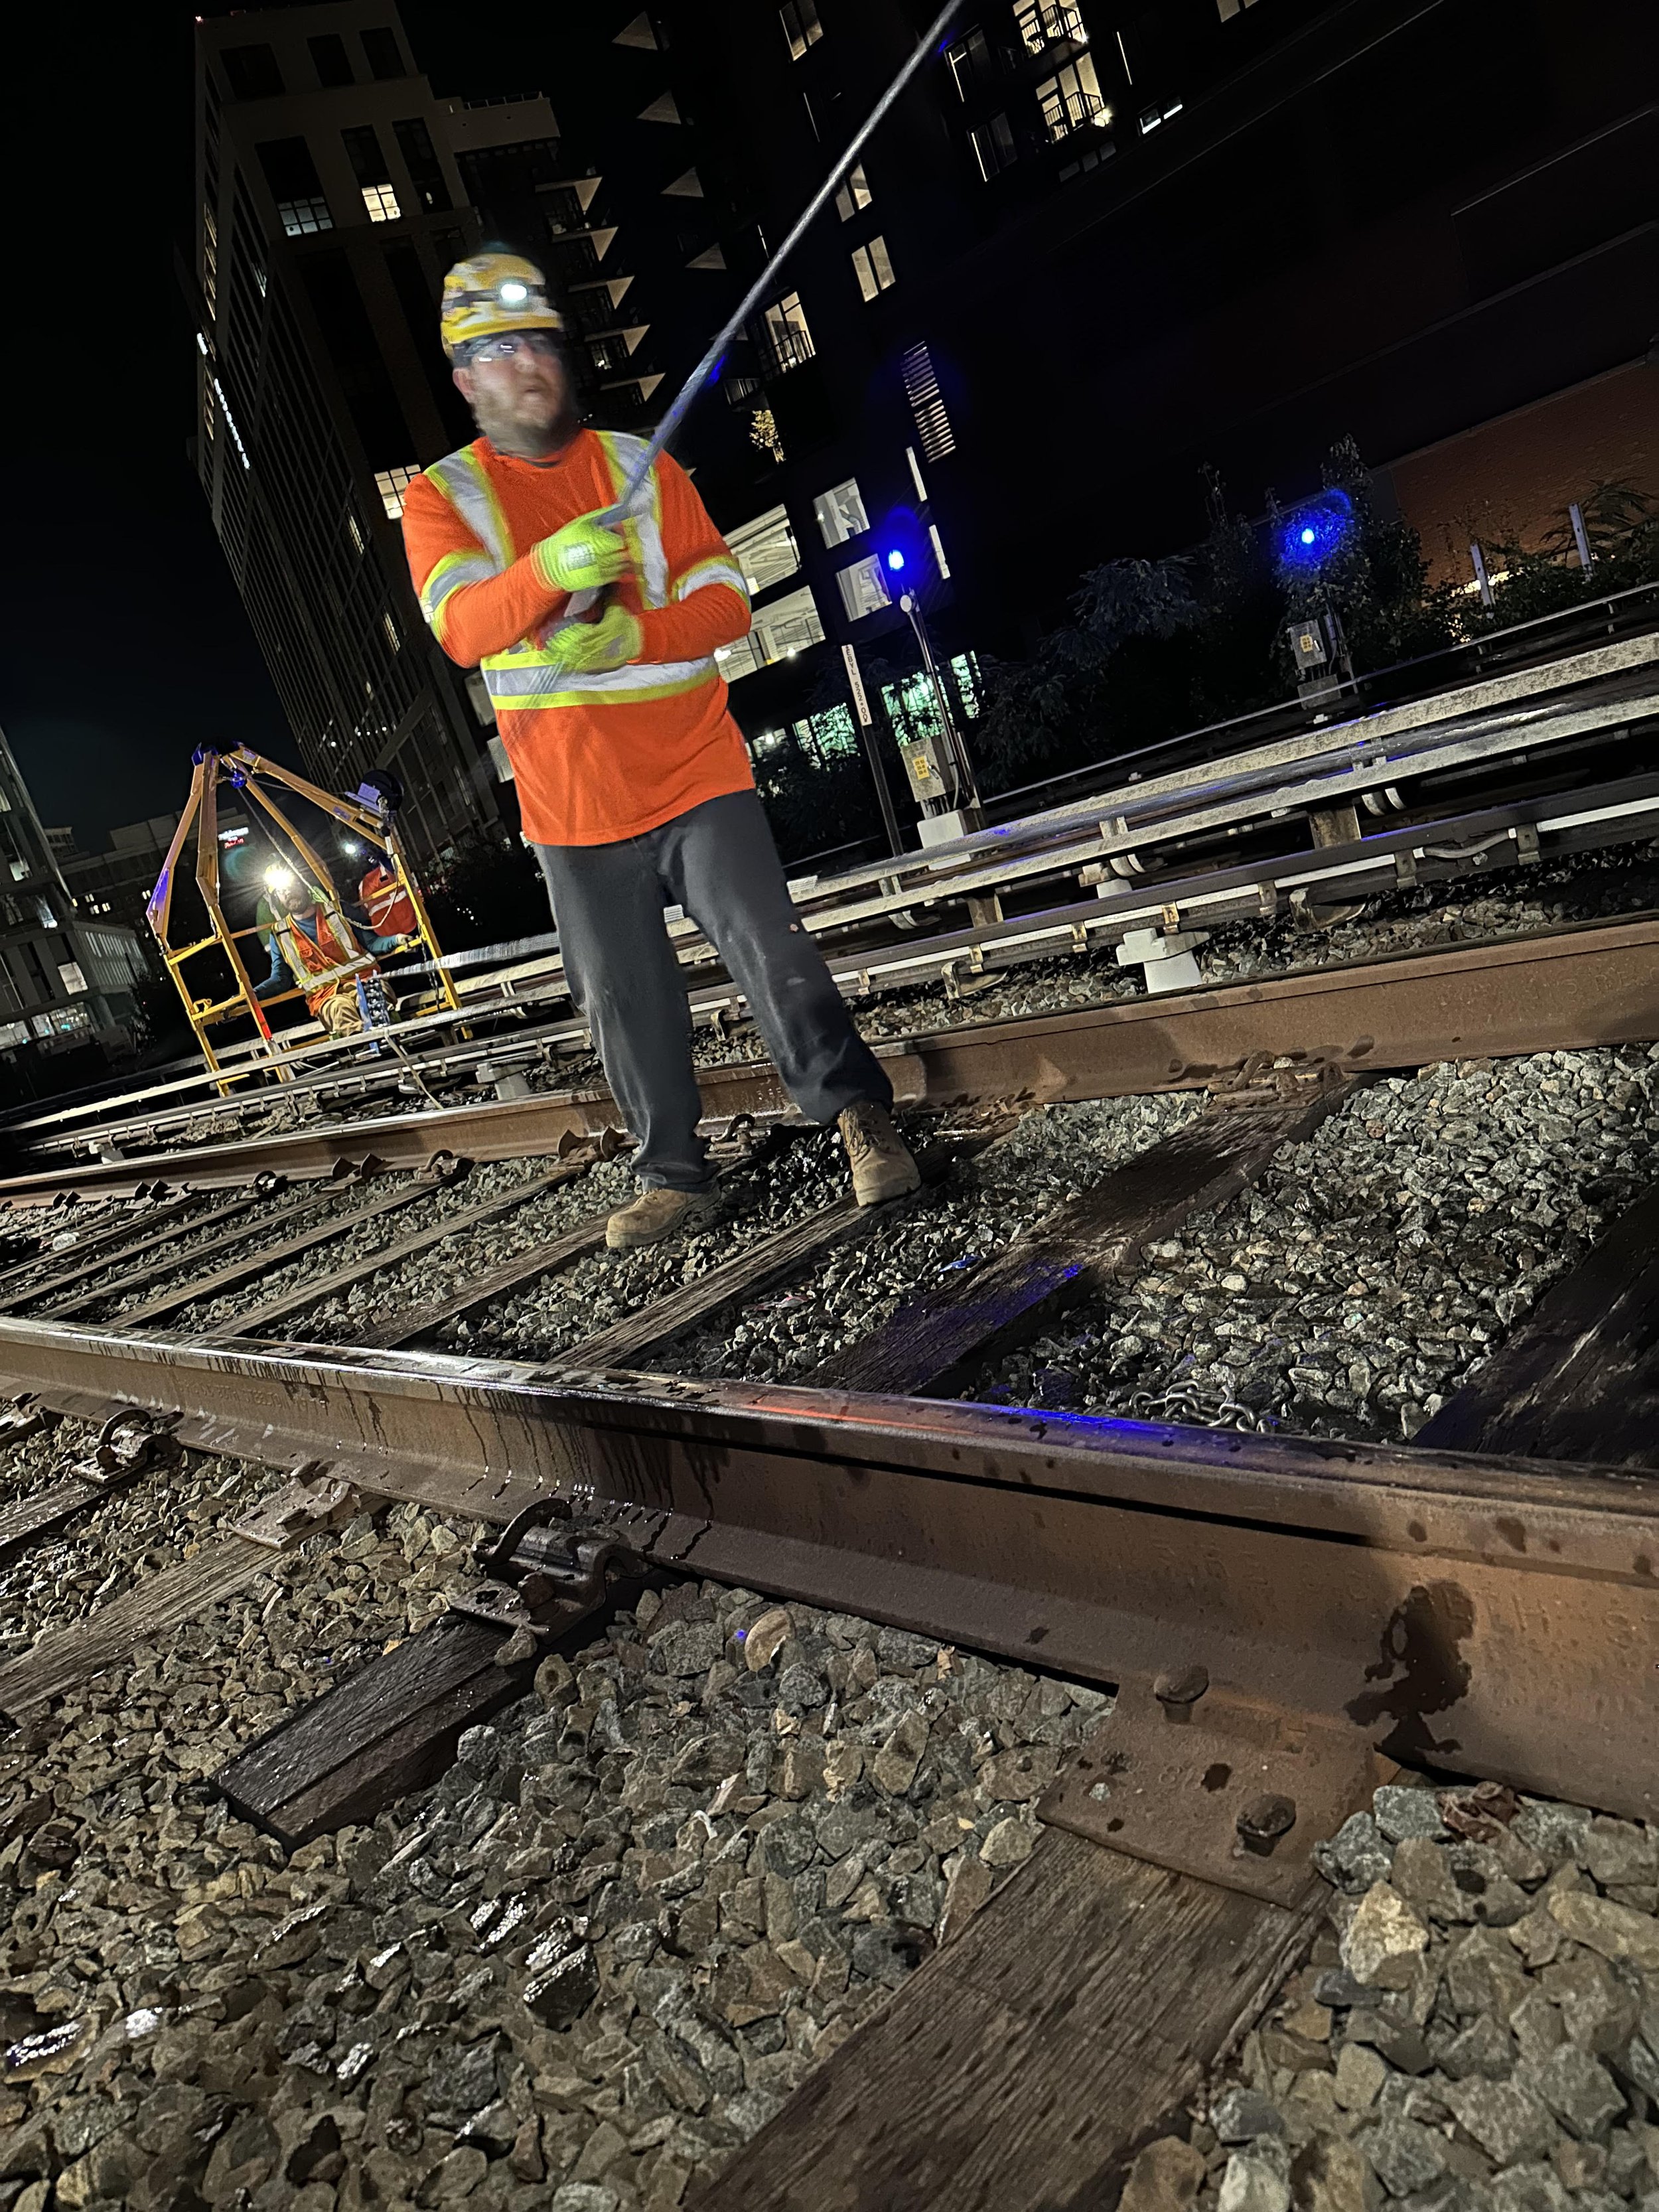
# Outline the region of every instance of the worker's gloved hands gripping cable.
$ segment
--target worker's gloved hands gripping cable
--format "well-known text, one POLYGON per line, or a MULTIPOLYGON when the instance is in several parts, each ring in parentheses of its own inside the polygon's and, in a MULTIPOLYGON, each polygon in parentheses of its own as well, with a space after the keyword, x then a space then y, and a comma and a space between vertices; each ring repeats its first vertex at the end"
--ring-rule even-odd
MULTIPOLYGON (((626 572, 629 562, 626 544, 618 532, 599 522, 597 511, 573 520, 532 548, 532 558, 543 580, 551 587, 574 595, 613 583, 626 572)), ((578 615, 584 610, 572 607, 569 611, 578 615)))
POLYGON ((638 619, 619 605, 610 605, 592 622, 583 618, 604 589, 628 571, 629 556, 620 533, 592 514, 578 518, 534 547, 532 558, 546 583, 573 594, 566 617, 547 634, 544 649, 567 673, 609 672, 636 659, 643 645, 643 631, 638 619))

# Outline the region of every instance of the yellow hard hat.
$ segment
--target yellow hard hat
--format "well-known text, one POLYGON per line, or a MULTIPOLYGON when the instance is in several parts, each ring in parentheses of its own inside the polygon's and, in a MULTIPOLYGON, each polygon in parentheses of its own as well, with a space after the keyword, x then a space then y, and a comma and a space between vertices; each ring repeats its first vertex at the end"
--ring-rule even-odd
POLYGON ((507 252, 481 254, 454 264, 445 277, 441 309, 441 334, 446 353, 453 362, 471 343, 513 331, 533 329, 563 330, 562 318, 547 302, 544 272, 526 259, 507 252))

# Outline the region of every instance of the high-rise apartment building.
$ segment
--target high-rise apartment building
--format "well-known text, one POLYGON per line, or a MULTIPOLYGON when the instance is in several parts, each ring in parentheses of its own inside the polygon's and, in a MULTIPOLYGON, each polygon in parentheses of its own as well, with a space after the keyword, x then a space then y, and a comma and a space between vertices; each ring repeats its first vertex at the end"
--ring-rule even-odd
POLYGON ((0 1100, 7 1103, 60 1087, 49 1065, 81 1047, 95 1046, 118 1058, 131 1053, 137 990, 151 972, 136 933, 115 920, 93 915, 90 902, 78 902, 69 888, 51 834, 44 828, 9 744, 0 734, 0 1100))
MULTIPOLYGON (((1082 571, 1115 556, 1164 553, 1204 534, 1206 464, 1246 512, 1316 489, 1326 451, 1347 435, 1428 538, 1444 519, 1424 503, 1501 491, 1524 519, 1540 487, 1613 473, 1653 389, 1652 111, 1637 98, 1656 61, 1648 0, 1515 0, 1496 45, 1485 0, 975 0, 920 73, 753 318, 676 445, 754 588, 755 631, 721 657, 750 744, 849 754, 856 744, 842 647, 853 647, 902 736, 933 712, 899 595, 915 593, 963 712, 972 708, 977 654, 1020 655, 1066 613, 1082 571)), ((602 425, 644 427, 781 237, 929 19, 928 0, 609 0, 513 24, 524 68, 560 86, 561 131, 545 99, 440 100, 416 70, 401 20, 380 0, 213 17, 200 27, 202 466, 218 527, 313 774, 337 784, 386 764, 403 775, 418 843, 435 852, 495 811, 477 698, 429 644, 407 586, 394 514, 406 476, 469 434, 432 336, 443 264, 483 238, 540 259, 568 315, 584 395, 602 425)), ((474 28, 431 0, 404 0, 410 21, 455 82, 469 81, 474 28)))
POLYGON ((213 16, 198 22, 196 258, 191 278, 200 358, 198 468, 217 531, 310 775, 323 786, 349 791, 375 769, 391 769, 404 787, 404 825, 417 857, 440 860, 464 840, 503 835, 499 748, 491 752, 487 702, 432 642, 409 584, 398 526, 404 489, 414 473, 473 434, 438 344, 438 303, 444 270, 481 243, 507 242, 544 259, 572 318, 590 331, 591 374, 623 415, 638 415, 643 395, 630 361, 645 330, 617 313, 627 288, 602 264, 617 235, 600 221, 599 177, 564 173, 555 113, 542 94, 441 101, 417 70, 390 0, 333 0, 328 4, 213 16))
MULTIPOLYGON (((972 0, 801 246, 678 444, 757 586, 755 635, 725 658, 750 740, 851 744, 840 647, 893 667, 910 659, 898 587, 917 585, 945 660, 1027 652, 1094 562, 1179 549, 1206 529, 1202 465, 1218 466, 1237 507, 1315 490, 1328 448, 1347 434, 1430 540, 1442 518, 1418 509, 1419 483, 1479 479, 1481 453, 1522 522, 1540 494, 1496 455, 1525 450, 1540 483, 1592 483, 1638 411, 1655 423, 1652 73, 1658 20, 1644 0, 1516 0, 1498 36, 1479 0, 972 0), (1487 439, 1486 427, 1524 411, 1528 441, 1487 439)), ((672 386, 786 230, 934 11, 925 0, 659 0, 642 12, 616 0, 559 27, 563 67, 584 88, 574 149, 603 168, 612 203, 676 272, 657 283, 653 358, 672 386)))

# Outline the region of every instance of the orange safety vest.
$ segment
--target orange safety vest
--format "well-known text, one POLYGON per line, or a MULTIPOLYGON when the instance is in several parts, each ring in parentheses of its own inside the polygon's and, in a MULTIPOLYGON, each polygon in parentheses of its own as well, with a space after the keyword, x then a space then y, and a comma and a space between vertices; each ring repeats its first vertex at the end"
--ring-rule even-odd
MULTIPOLYGON (((327 909, 314 909, 317 935, 315 942, 287 915, 274 921, 275 934, 296 981, 328 973, 361 957, 363 951, 342 918, 327 909)), ((359 976, 374 972, 367 967, 356 975, 339 978, 307 996, 307 1009, 315 1016, 340 989, 355 991, 359 976)))
POLYGON ((377 936, 412 935, 417 925, 413 902, 394 872, 378 862, 364 875, 359 888, 360 897, 377 936))
POLYGON ((549 466, 498 452, 484 437, 435 463, 405 488, 402 521, 412 577, 427 620, 442 649, 462 666, 479 665, 513 772, 525 835, 542 845, 605 844, 641 835, 711 798, 754 787, 743 735, 730 714, 719 660, 750 627, 747 579, 683 469, 666 453, 657 460, 619 526, 629 555, 629 572, 611 587, 611 600, 636 617, 642 638, 638 658, 615 670, 569 672, 548 641, 568 606, 568 594, 546 581, 536 549, 580 514, 615 505, 646 448, 636 436, 584 429, 549 466))

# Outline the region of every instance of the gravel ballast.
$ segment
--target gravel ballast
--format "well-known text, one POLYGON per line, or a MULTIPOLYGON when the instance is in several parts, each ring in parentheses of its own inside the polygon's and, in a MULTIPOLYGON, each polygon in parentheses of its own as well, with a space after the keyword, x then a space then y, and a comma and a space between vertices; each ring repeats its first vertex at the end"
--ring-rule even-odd
MULTIPOLYGON (((198 1299, 167 1317, 167 1327, 185 1333, 228 1322, 256 1304, 316 1285, 320 1293, 330 1274, 519 1185, 544 1171, 548 1163, 532 1156, 475 1166, 453 1180, 424 1188, 416 1200, 355 1223, 351 1218, 392 1193, 416 1186, 413 1178, 380 1176, 339 1218, 348 1224, 325 1242, 216 1297, 198 1299)), ((104 1318, 118 1322, 124 1311, 175 1285, 164 1279, 117 1300, 104 1318)), ((191 1277, 187 1267, 173 1280, 187 1288, 191 1277)), ((237 1255, 228 1254, 206 1269, 233 1262, 237 1255)), ((310 1219, 295 1224, 296 1235, 312 1225, 310 1219)))
POLYGON ((1316 1855, 1333 1890, 1330 1916, 1310 1962, 1188 2117, 1185 2129, 1143 2151, 1124 2192, 1121 2212, 1377 2212, 1393 2203, 1416 2212, 1654 2212, 1659 2201, 1659 1838, 1652 1827, 1482 1784, 1471 1790, 1407 1786, 1389 1785, 1316 1855))
MULTIPOLYGON (((463 1739, 459 1762, 435 1788, 290 1855, 234 1818, 206 1778, 230 1755, 355 1665, 426 1624, 471 1571, 465 1526, 403 1504, 276 1559, 259 1580, 77 1692, 0 1752, 0 1888, 10 1910, 0 1974, 0 2209, 72 2206, 329 2208, 448 2203, 589 2212, 672 2208, 776 2112, 791 2090, 1030 1854, 1035 1798, 1109 1702, 1102 1693, 946 1650, 935 1641, 707 1583, 649 1590, 579 1651, 543 1662, 534 1694, 463 1739)), ((180 1494, 211 1496, 225 1463, 191 1458, 180 1494)), ((25 1446, 27 1480, 41 1480, 44 1453, 25 1446)))
POLYGON ((988 1364, 964 1395, 984 1401, 1290 1427, 1301 1433, 1396 1440, 1410 1437, 1489 1356, 1554 1278, 1577 1261, 1651 1177, 1659 1124, 1659 1063, 1643 1047, 1441 1065, 1360 1090, 1304 1144, 1282 1149, 1254 1189, 1156 1246, 1140 1273, 1080 1307, 1027 1349, 988 1364))

